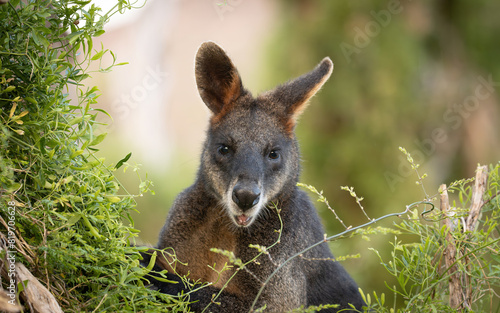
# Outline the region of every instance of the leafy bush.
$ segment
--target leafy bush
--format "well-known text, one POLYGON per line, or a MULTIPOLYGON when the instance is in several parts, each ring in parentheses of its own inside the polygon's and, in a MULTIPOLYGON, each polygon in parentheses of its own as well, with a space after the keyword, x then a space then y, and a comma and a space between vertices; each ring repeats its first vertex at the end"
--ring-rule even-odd
POLYGON ((478 312, 498 312, 500 308, 500 254, 500 186, 500 163, 489 168, 489 175, 486 176, 486 166, 478 168, 478 174, 475 179, 466 179, 455 182, 448 187, 442 186, 440 194, 433 197, 426 196, 426 201, 440 201, 434 206, 442 209, 425 210, 420 215, 416 208, 400 223, 395 225, 400 234, 394 240, 390 259, 386 260, 374 249, 379 257, 384 268, 396 278, 397 284, 388 286, 396 300, 391 307, 386 303, 384 294, 373 293, 373 298, 367 293, 365 298, 374 312, 459 312, 467 311, 478 312), (483 173, 487 185, 480 191, 479 173, 483 173), (405 241, 398 238, 408 234, 417 240, 405 241), (447 192, 454 193, 454 198, 450 208, 447 192), (473 214, 474 206, 478 209, 479 215, 473 214))
MULTIPOLYGON (((81 83, 93 73, 88 69, 93 62, 99 65, 97 72, 108 72, 115 65, 115 54, 103 48, 94 49, 93 38, 104 33, 103 26, 117 11, 133 8, 133 3, 119 0, 111 11, 104 13, 90 1, 67 0, 63 1, 26 1, 12 0, 7 4, 0 6, 0 130, 0 183, 1 209, 2 238, 15 244, 2 247, 2 261, 8 248, 15 252, 16 261, 24 263, 29 269, 52 293, 65 312, 91 312, 162 311, 183 306, 181 302, 145 288, 141 280, 146 271, 139 266, 138 248, 130 247, 130 240, 138 234, 129 215, 135 205, 134 197, 123 190, 112 174, 116 168, 95 157, 96 147, 107 135, 96 133, 98 114, 108 114, 104 111, 93 108, 99 97, 98 87, 86 87, 81 83), (112 64, 104 67, 102 58, 106 55, 111 56, 112 64)), ((141 192, 148 192, 149 181, 142 181, 141 192)))

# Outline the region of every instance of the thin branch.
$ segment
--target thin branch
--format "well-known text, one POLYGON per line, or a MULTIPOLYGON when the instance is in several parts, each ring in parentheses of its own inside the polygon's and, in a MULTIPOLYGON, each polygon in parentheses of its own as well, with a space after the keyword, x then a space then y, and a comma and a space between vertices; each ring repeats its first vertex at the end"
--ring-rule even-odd
POLYGON ((340 222, 345 229, 349 229, 350 227, 351 226, 347 227, 344 223, 343 220, 338 216, 336 212, 330 205, 327 199, 323 194, 323 191, 320 192, 313 186, 301 183, 297 183, 297 186, 304 187, 314 193, 318 196, 318 200, 317 201, 325 203, 325 204, 328 208, 334 215, 336 219, 340 222))

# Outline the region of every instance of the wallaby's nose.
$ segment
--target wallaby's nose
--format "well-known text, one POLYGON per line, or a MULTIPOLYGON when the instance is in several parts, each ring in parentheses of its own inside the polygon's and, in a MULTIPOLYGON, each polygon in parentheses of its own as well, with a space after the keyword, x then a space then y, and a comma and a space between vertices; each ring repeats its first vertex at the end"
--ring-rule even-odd
POLYGON ((232 198, 235 203, 239 206, 239 208, 245 211, 251 208, 259 202, 260 195, 261 193, 259 188, 255 185, 248 186, 237 184, 236 185, 233 190, 232 194, 232 198))

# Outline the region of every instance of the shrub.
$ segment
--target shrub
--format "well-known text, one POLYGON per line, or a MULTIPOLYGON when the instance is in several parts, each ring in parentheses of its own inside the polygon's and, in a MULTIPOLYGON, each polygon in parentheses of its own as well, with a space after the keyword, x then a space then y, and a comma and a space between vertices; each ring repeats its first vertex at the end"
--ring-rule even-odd
POLYGON ((500 230, 498 224, 500 220, 500 163, 489 167, 478 167, 476 178, 461 180, 453 183, 448 187, 442 184, 439 194, 430 198, 426 193, 426 201, 440 202, 428 210, 424 210, 419 214, 416 208, 400 223, 394 226, 402 233, 395 237, 392 247, 391 257, 388 261, 382 257, 377 250, 372 249, 380 258, 382 265, 398 282, 394 285, 387 285, 396 300, 392 306, 387 305, 384 294, 373 293, 373 298, 367 293, 365 298, 374 312, 461 312, 465 311, 480 312, 498 312, 500 308, 499 294, 500 286, 500 230), (405 241, 397 236, 410 235, 417 240, 405 241), (452 193, 453 198, 450 205, 448 193, 452 193))
MULTIPOLYGON (((23 263, 54 296, 65 312, 92 312, 163 311, 184 306, 181 302, 145 288, 141 279, 145 272, 139 265, 138 248, 130 247, 130 240, 138 234, 129 215, 135 205, 134 196, 127 193, 112 174, 125 160, 120 161, 114 166, 95 156, 96 146, 106 137, 105 133, 96 133, 98 114, 108 114, 102 110, 93 108, 99 97, 98 87, 85 87, 82 82, 93 73, 88 69, 93 62, 99 65, 97 72, 107 72, 117 65, 115 55, 102 47, 94 48, 92 39, 104 33, 103 25, 118 11, 134 7, 129 1, 119 0, 111 11, 103 12, 90 1, 65 0, 61 1, 26 1, 13 0, 0 6, 1 31, 0 38, 0 186, 2 238, 10 244, 2 247, 2 268, 7 256, 14 255, 15 261, 23 263), (105 66, 102 57, 110 55, 111 64, 105 66)), ((142 181, 141 192, 148 192, 149 181, 142 181)))

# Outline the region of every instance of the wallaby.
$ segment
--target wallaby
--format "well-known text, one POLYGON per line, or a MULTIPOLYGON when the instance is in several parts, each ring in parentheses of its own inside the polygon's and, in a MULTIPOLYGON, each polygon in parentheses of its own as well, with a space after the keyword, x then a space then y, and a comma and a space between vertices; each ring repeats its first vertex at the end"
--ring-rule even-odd
MULTIPOLYGON (((157 255, 155 269, 168 269, 167 278, 179 283, 166 283, 150 279, 162 292, 173 294, 189 291, 178 276, 187 275, 190 280, 212 284, 191 294, 191 310, 199 312, 209 305, 208 312, 248 312, 262 284, 280 264, 305 248, 324 239, 324 230, 313 205, 307 195, 296 186, 300 170, 298 145, 294 131, 297 120, 311 98, 332 74, 333 62, 326 57, 314 70, 255 98, 244 88, 237 70, 223 49, 211 41, 201 45, 196 56, 195 70, 197 86, 202 99, 212 113, 201 157, 201 164, 194 184, 179 195, 171 208, 156 248, 173 250, 178 261, 167 255, 157 255), (229 260, 223 253, 212 252, 211 247, 231 252, 244 263, 252 260, 259 252, 253 245, 268 247, 277 241, 280 235, 280 241, 254 262, 247 264, 243 270, 233 265, 229 270, 221 271, 229 260)), ((285 312, 301 306, 336 304, 341 306, 324 312, 333 312, 353 306, 360 311, 364 304, 355 282, 333 256, 326 241, 311 250, 289 261, 269 282, 258 299, 256 308, 265 307, 265 312, 285 312)), ((149 262, 150 255, 145 255, 144 265, 149 262)))

